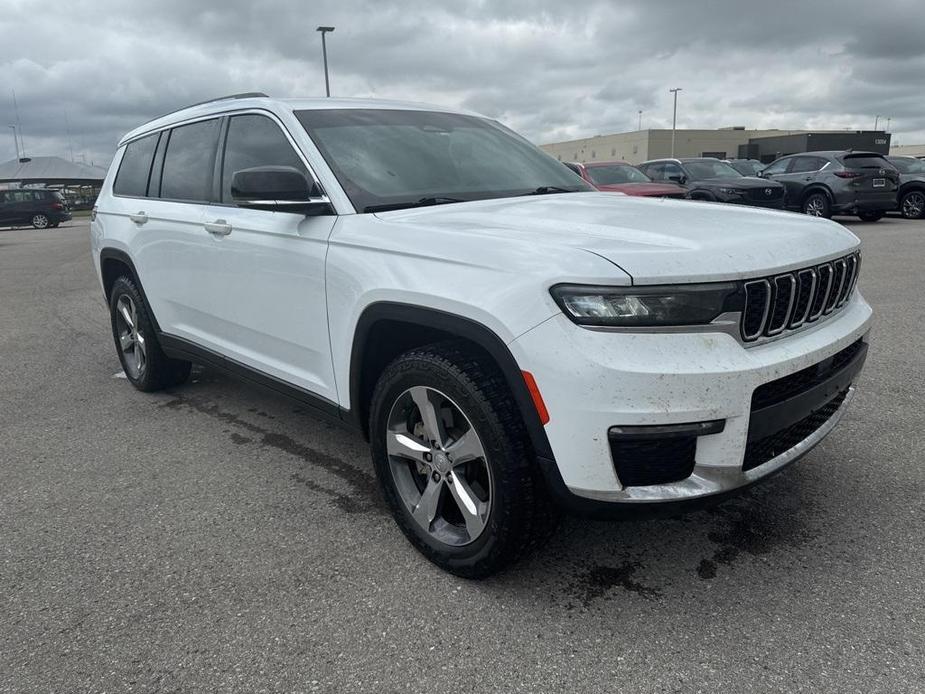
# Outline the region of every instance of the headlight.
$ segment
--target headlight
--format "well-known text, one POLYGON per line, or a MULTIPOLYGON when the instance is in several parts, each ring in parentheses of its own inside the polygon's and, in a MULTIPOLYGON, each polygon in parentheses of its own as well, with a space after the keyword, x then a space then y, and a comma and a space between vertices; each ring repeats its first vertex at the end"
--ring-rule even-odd
POLYGON ((746 190, 737 188, 730 187, 721 187, 718 189, 720 193, 728 195, 743 195, 746 190))
POLYGON ((742 294, 737 283, 702 284, 626 287, 610 287, 579 285, 557 285, 551 288, 551 294, 564 313, 573 321, 581 325, 629 327, 684 326, 710 323, 722 313, 742 310, 742 294))

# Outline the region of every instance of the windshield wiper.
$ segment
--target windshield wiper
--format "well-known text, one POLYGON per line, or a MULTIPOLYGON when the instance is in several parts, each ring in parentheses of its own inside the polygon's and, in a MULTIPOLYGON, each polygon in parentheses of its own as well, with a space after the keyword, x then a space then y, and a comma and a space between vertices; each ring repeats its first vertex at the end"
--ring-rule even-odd
POLYGON ((420 207, 460 202, 465 202, 465 200, 451 197, 439 196, 433 196, 429 197, 423 197, 416 201, 411 201, 367 206, 363 209, 365 213, 370 213, 420 207))
POLYGON ((578 192, 578 189, 572 188, 566 188, 555 186, 541 186, 531 191, 520 195, 524 196, 553 194, 558 193, 567 193, 578 192))

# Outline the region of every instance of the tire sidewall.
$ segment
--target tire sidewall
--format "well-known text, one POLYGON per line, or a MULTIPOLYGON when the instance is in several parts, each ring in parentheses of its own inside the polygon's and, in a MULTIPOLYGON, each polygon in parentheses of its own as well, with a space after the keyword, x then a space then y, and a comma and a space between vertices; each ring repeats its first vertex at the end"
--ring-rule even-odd
POLYGON ((451 371, 443 369, 432 360, 412 357, 399 359, 386 369, 373 397, 370 418, 370 439, 373 462, 387 503, 401 529, 412 543, 429 558, 451 571, 474 565, 498 551, 497 545, 508 521, 507 508, 509 497, 517 486, 518 450, 505 434, 490 406, 475 393, 468 379, 461 379, 451 371), (492 481, 492 506, 484 530, 475 541, 463 546, 447 545, 429 535, 414 520, 397 491, 390 468, 385 435, 389 414, 393 405, 402 393, 414 386, 427 386, 442 392, 456 403, 478 434, 484 449, 492 481))
POLYGON ((153 326, 148 318, 145 304, 136 286, 124 277, 118 277, 114 283, 110 295, 110 313, 112 333, 115 347, 122 367, 127 379, 138 388, 144 390, 151 387, 153 350, 155 343, 153 326), (118 300, 123 296, 128 296, 135 305, 138 324, 138 331, 144 338, 149 349, 146 354, 145 367, 138 378, 133 377, 126 365, 124 353, 120 345, 117 317, 118 300))

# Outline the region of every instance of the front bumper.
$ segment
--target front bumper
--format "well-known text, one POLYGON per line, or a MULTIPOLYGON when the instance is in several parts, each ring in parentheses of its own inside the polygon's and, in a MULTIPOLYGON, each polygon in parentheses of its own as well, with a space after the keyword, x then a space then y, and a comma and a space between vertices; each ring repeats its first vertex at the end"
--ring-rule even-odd
POLYGON ((861 339, 866 342, 872 311, 857 291, 839 314, 816 326, 772 342, 745 349, 732 335, 721 333, 633 333, 584 329, 576 326, 564 316, 553 317, 509 345, 521 366, 533 373, 551 416, 545 429, 556 461, 540 461, 558 497, 624 506, 689 502, 723 496, 776 472, 811 449, 838 423, 853 395, 853 383, 839 383, 844 399, 826 422, 781 453, 750 469, 743 469, 748 445, 753 393, 760 386, 820 363, 861 339), (680 481, 642 486, 624 485, 618 477, 608 433, 614 427, 660 426, 723 420, 722 432, 697 437, 693 473, 680 481))

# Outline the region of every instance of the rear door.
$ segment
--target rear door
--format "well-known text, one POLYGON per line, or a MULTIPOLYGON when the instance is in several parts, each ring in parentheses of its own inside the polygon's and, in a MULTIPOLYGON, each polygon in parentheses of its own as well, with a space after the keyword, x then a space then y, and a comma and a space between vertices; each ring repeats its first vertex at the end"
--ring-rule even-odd
POLYGON ((829 163, 824 157, 805 155, 791 157, 787 172, 773 178, 785 186, 787 200, 797 203, 801 200, 805 188, 811 183, 817 180, 818 172, 829 163))

